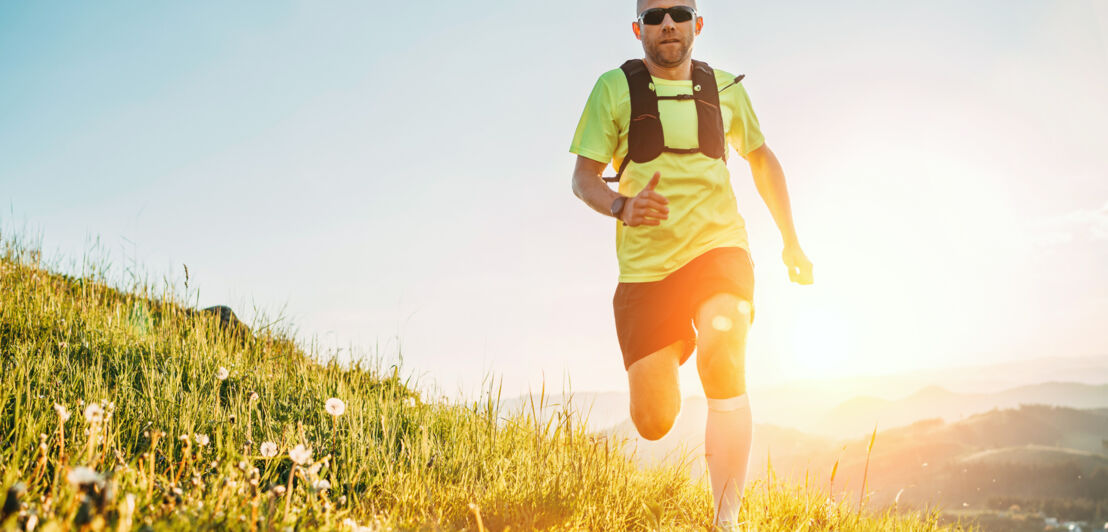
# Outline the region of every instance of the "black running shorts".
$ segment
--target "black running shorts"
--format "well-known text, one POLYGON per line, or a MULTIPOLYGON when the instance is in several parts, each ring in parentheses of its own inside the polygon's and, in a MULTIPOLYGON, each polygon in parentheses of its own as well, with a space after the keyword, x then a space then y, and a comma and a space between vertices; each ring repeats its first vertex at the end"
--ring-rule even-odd
POLYGON ((629 368, 634 362, 679 340, 685 340, 680 364, 684 364, 694 351, 696 343, 693 318, 699 305, 709 298, 719 293, 731 293, 751 303, 751 316, 753 320, 753 266, 749 254, 741 247, 722 247, 708 250, 660 281, 618 284, 613 300, 616 327, 625 367, 629 368))

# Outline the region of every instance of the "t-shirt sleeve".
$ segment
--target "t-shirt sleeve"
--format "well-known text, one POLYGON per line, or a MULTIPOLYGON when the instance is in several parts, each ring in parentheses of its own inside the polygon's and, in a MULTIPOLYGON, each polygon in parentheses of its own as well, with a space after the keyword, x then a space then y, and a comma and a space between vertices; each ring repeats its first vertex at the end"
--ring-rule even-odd
POLYGON ((611 161, 619 143, 619 131, 618 124, 613 115, 613 100, 612 89, 602 76, 597 82, 589 97, 576 129, 569 151, 578 155, 606 164, 611 161))
POLYGON ((732 115, 732 121, 728 135, 728 140, 738 153, 745 158, 749 153, 764 145, 764 137, 760 129, 758 119, 753 110, 749 96, 741 83, 728 90, 737 90, 733 96, 735 100, 734 111, 732 115))

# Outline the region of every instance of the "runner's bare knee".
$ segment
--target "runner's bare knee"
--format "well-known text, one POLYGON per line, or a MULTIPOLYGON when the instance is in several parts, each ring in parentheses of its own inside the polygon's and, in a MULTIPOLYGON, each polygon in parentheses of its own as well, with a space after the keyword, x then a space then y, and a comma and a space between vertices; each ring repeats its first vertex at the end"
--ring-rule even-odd
POLYGON ((668 433, 674 424, 679 410, 679 404, 671 404, 652 407, 632 407, 632 420, 640 435, 645 439, 653 441, 660 439, 668 433))
POLYGON ((705 392, 710 397, 728 397, 745 392, 745 343, 750 324, 750 303, 736 295, 723 293, 714 296, 703 303, 699 308, 695 317, 698 332, 697 347, 697 366, 705 392))

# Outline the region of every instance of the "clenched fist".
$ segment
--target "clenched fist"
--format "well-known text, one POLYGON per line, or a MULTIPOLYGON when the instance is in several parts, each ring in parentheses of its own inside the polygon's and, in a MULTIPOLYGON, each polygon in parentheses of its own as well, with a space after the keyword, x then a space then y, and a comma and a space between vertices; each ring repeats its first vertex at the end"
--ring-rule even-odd
POLYGON ((668 218, 668 199, 654 191, 660 179, 660 172, 655 172, 652 178, 645 188, 635 196, 628 199, 621 213, 621 219, 627 226, 650 225, 659 226, 661 221, 668 218))
POLYGON ((783 261, 787 268, 790 280, 802 285, 808 285, 813 283, 812 264, 798 245, 787 245, 784 249, 782 255, 783 261))

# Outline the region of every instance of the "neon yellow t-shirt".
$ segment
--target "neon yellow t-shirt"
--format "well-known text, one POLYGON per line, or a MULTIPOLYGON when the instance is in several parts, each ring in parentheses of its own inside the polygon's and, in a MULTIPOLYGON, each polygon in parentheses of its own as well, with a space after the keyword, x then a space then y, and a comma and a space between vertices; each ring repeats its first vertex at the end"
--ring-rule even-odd
MULTIPOLYGON (((616 246, 620 269, 619 282, 647 282, 661 280, 704 252, 719 247, 741 247, 749 251, 744 221, 738 210, 727 167, 723 160, 710 158, 702 154, 679 154, 663 152, 654 160, 640 164, 630 161, 619 184, 619 193, 632 197, 642 190, 656 171, 662 174, 655 190, 669 200, 669 216, 657 226, 643 225, 630 227, 616 221, 616 246)), ((616 68, 601 75, 590 95, 572 141, 570 152, 618 168, 628 151, 627 136, 630 118, 630 93, 623 70, 616 68)), ((746 91, 739 82, 719 94, 725 134, 728 141, 743 158, 763 144, 764 139, 746 91)), ((662 123, 665 145, 671 148, 694 148, 698 146, 697 116, 694 102, 690 100, 658 100, 659 116, 662 123)), ((692 93, 692 80, 669 80, 652 77, 656 92, 661 96, 692 93)), ((714 69, 717 85, 721 89, 734 80, 733 74, 714 69)))

